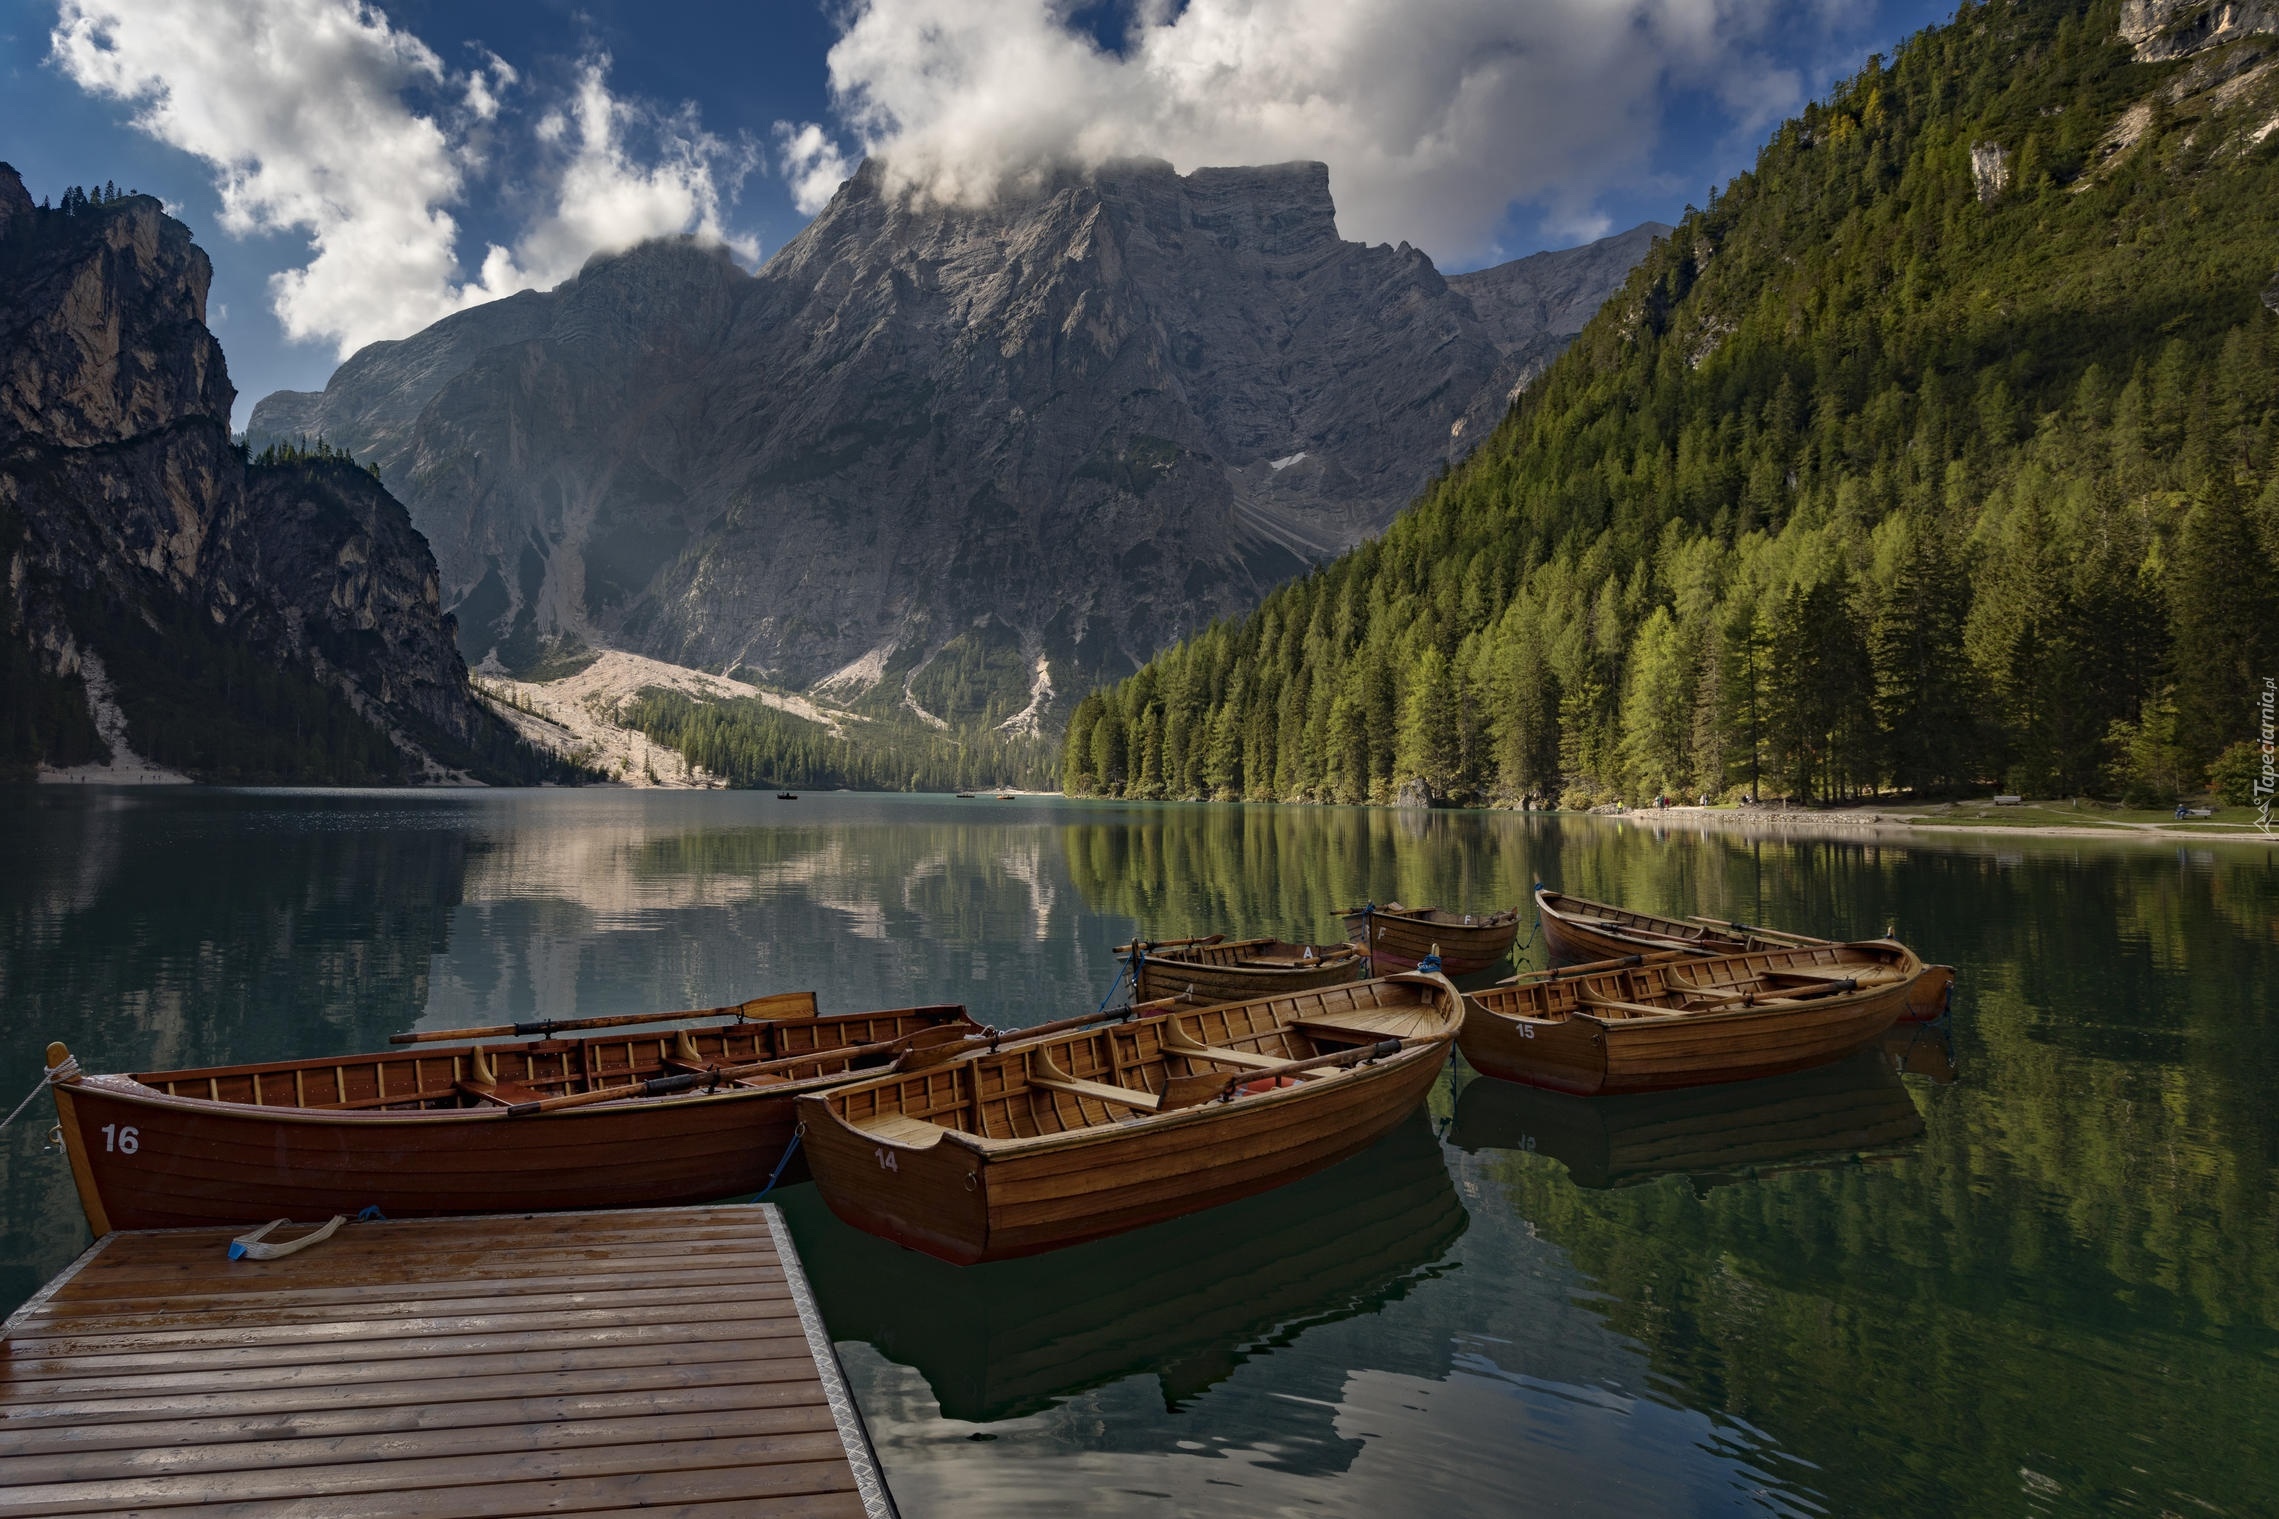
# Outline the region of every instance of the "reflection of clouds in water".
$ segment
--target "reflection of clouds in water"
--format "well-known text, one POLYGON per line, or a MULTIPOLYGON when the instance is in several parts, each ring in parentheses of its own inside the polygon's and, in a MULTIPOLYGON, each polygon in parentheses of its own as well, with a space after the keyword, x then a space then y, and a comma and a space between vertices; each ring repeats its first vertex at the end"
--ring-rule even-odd
POLYGON ((1368 1368, 1353 1369, 1333 1398, 1313 1398, 1275 1386, 1270 1359, 1239 1369, 1226 1387, 1168 1411, 1154 1376, 1133 1376, 1020 1419, 978 1425, 944 1417, 922 1376, 859 1342, 839 1346, 897 1502, 904 1511, 952 1519, 1066 1515, 1078 1507, 1092 1516, 1185 1516, 1201 1513, 1383 1515, 1543 1513, 1614 1519, 1646 1514, 1735 1511, 1799 1516, 1817 1511, 1754 1464, 1764 1453, 1734 1443, 1735 1431, 1701 1413, 1588 1385, 1524 1379, 1460 1366, 1441 1379, 1368 1368))
POLYGON ((992 814, 985 821, 927 800, 827 795, 792 808, 752 796, 644 795, 516 803, 480 812, 451 950, 436 963, 421 1024, 431 1028, 516 1019, 719 1005, 763 992, 814 989, 834 1010, 960 999, 1007 1027, 1091 1007, 1100 995, 1089 938, 1114 941, 1059 888, 1066 877, 1059 851, 1037 820, 992 814))
POLYGON ((1032 937, 1040 943, 1048 937, 1055 896, 1052 885, 1045 875, 1040 842, 1032 838, 1025 849, 1009 850, 1000 861, 1006 873, 1027 887, 1031 899, 1032 937))

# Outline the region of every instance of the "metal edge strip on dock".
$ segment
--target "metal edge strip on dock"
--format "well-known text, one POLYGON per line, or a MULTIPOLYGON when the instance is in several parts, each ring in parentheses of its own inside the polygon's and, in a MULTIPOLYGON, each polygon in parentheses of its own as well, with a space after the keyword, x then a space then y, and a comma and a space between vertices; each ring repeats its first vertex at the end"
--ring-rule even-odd
POLYGON ((831 1410, 868 1519, 900 1519, 861 1414, 847 1386, 835 1346, 822 1319, 793 1240, 776 1204, 762 1203, 757 1205, 762 1211, 831 1410))

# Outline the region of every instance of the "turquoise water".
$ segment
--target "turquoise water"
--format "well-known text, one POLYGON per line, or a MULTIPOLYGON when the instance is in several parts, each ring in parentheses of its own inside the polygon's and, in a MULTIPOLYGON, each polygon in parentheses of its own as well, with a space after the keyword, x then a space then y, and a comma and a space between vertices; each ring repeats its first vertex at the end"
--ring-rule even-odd
MULTIPOLYGON (((845 1229, 805 1186, 781 1194, 903 1511, 918 1516, 1023 1514, 2268 1513, 2279 1479, 2279 863, 2253 846, 2174 849, 2011 836, 1889 843, 1764 841, 1593 818, 849 796, 607 792, 395 794, 48 788, 0 791, 0 1067, 17 1098, 58 1036, 94 1071, 368 1049, 401 1028, 694 1005, 811 986, 829 1011, 952 999, 1007 1027, 1091 1009, 1114 978, 1113 943, 1204 930, 1335 938, 1334 910, 1365 898, 1482 908, 1519 902, 1534 877, 1582 894, 1854 936, 1892 928, 1961 972, 1953 1035, 1749 1089, 1583 1104, 1451 1072, 1424 1111, 1362 1157, 1264 1198, 1049 1257, 957 1271, 845 1229)), ((86 1235, 42 1102, 0 1137, 0 1302, 13 1306, 78 1252, 86 1235)))

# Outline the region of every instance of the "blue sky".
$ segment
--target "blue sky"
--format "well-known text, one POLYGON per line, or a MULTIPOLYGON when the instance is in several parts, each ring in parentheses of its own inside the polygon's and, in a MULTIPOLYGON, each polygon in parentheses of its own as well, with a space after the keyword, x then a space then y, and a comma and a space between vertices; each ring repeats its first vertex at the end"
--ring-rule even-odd
POLYGON ((519 287, 553 285, 591 253, 671 230, 720 237, 752 264, 784 245, 866 147, 882 151, 909 192, 967 202, 1012 192, 1042 162, 1151 152, 1181 166, 1323 158, 1347 237, 1416 243, 1453 272, 1676 214, 1750 161, 1769 128, 1865 57, 1952 10, 1911 0, 1127 0, 1070 7, 1047 0, 785 0, 727 3, 389 0, 0 0, 0 151, 37 197, 105 178, 161 196, 190 226, 216 266, 211 315, 240 391, 238 422, 272 388, 319 388, 345 352, 519 287))

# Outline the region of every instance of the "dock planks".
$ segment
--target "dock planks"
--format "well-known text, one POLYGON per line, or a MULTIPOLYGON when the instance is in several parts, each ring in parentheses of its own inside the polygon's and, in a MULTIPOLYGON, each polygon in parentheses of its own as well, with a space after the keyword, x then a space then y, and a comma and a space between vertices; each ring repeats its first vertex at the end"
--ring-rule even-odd
POLYGON ((305 1252, 270 1262, 226 1260, 232 1228, 108 1234, 0 1327, 0 1516, 123 1513, 382 1519, 641 1512, 776 1519, 893 1519, 892 1505, 779 1214, 769 1205, 355 1223, 305 1252))

